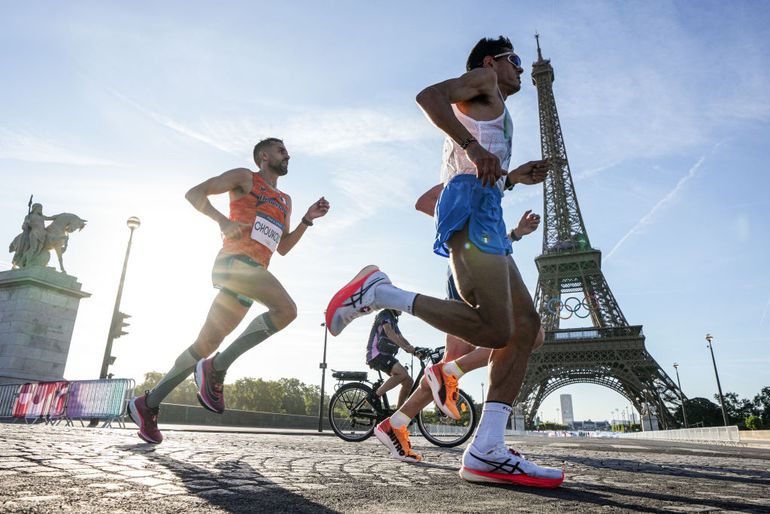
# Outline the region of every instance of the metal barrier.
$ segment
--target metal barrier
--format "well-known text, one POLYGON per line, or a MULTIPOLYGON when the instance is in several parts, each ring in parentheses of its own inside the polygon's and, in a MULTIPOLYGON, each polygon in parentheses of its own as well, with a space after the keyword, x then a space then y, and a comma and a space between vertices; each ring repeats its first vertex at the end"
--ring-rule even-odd
POLYGON ((130 379, 110 379, 108 380, 92 380, 71 382, 64 415, 68 425, 71 425, 73 420, 98 419, 104 421, 103 426, 110 426, 115 420, 121 427, 125 427, 122 418, 125 414, 125 408, 130 395, 132 394, 135 382, 130 379))
POLYGON ((14 405, 19 394, 19 390, 22 384, 2 384, 0 387, 0 419, 13 418, 14 405))
POLYGON ((721 426, 719 427, 711 427, 680 429, 676 430, 652 431, 629 433, 624 433, 620 437, 624 438, 643 439, 664 440, 688 442, 702 442, 720 444, 737 444, 741 441, 737 426, 721 426))
POLYGON ((61 415, 66 398, 69 382, 65 381, 59 381, 55 382, 50 382, 32 383, 24 384, 19 388, 12 414, 14 418, 23 419, 28 422, 35 422, 40 420, 44 420, 48 421, 52 413, 61 415))
POLYGON ((112 422, 117 422, 122 428, 127 402, 131 395, 135 384, 133 379, 111 379, 109 380, 63 381, 17 384, 0 384, 0 419, 24 420, 28 423, 42 421, 49 423, 55 423, 65 420, 68 425, 72 425, 74 420, 90 420, 97 419, 104 422, 103 426, 111 426, 112 422))

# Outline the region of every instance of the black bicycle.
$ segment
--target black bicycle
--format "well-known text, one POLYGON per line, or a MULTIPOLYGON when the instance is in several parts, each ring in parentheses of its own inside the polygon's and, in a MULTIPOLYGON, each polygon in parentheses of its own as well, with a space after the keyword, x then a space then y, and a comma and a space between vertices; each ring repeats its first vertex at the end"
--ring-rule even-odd
MULTIPOLYGON (((355 442, 364 441, 372 435, 376 425, 396 411, 390 407, 386 394, 378 398, 374 392, 385 382, 378 370, 379 378, 376 382, 369 381, 367 371, 334 371, 332 375, 338 382, 329 403, 329 422, 336 435, 346 441, 355 442)), ((433 444, 442 447, 453 447, 464 443, 473 433, 478 421, 473 402, 467 394, 458 388, 459 397, 456 405, 461 416, 458 421, 446 416, 432 403, 422 410, 416 418, 417 426, 424 437, 433 444)), ((418 359, 421 369, 414 382, 412 393, 418 387, 429 361, 436 364, 442 360, 444 353, 444 346, 433 350, 426 348, 415 348, 414 354, 418 359)))

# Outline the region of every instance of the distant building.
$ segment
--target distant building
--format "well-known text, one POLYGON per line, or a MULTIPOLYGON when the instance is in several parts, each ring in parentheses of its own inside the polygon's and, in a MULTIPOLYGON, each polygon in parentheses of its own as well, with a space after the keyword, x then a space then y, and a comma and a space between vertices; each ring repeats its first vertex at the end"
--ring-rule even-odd
POLYGON ((570 427, 574 426, 574 415, 573 411, 572 398, 570 394, 560 394, 561 410, 562 418, 561 423, 566 426, 570 427))

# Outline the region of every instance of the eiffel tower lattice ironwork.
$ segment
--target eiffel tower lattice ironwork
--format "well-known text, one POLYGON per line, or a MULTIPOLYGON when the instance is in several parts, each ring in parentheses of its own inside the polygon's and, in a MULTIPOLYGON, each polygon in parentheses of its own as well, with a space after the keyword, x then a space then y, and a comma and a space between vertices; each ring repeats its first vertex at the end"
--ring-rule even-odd
POLYGON ((606 281, 601 268, 601 252, 591 246, 576 196, 553 92, 554 72, 549 60, 542 57, 538 35, 536 35, 538 59, 533 65, 532 78, 538 94, 542 157, 550 160, 551 171, 544 183, 543 253, 535 259, 539 274, 535 301, 546 335, 545 344, 532 354, 524 382, 516 400, 523 408, 527 425, 531 426, 542 402, 547 396, 563 386, 579 383, 592 383, 608 387, 626 398, 642 415, 647 428, 675 428, 678 424, 672 413, 680 406, 680 392, 676 385, 647 351, 641 325, 629 325, 606 281), (560 328, 560 322, 570 317, 579 321, 580 328, 560 328))

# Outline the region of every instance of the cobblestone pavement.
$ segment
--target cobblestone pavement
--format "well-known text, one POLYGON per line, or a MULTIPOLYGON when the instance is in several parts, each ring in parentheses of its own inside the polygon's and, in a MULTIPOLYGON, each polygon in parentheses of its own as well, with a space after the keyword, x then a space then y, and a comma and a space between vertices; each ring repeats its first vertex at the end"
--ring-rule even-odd
POLYGON ((167 432, 165 442, 157 447, 140 442, 133 430, 72 428, 57 426, 4 424, 0 426, 0 512, 507 512, 706 512, 715 511, 770 512, 770 450, 653 442, 585 439, 518 438, 511 441, 530 459, 556 467, 566 462, 567 481, 559 490, 541 490, 510 486, 486 486, 466 484, 457 475, 461 449, 441 449, 426 445, 422 438, 414 438, 416 448, 424 452, 426 464, 406 464, 388 458, 375 439, 356 444, 329 437, 303 435, 167 432))

